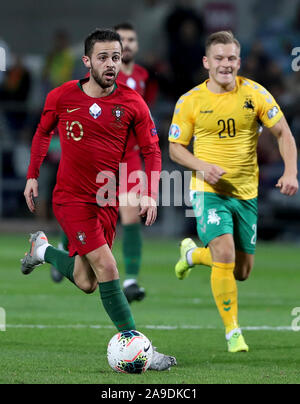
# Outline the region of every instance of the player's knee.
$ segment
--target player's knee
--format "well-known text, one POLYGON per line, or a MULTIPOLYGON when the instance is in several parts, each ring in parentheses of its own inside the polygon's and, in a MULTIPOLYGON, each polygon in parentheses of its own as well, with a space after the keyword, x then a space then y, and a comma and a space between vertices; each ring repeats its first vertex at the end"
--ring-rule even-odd
POLYGON ((77 285, 84 293, 88 294, 92 294, 96 289, 98 284, 97 281, 87 281, 87 280, 79 283, 79 285, 77 285))
POLYGON ((230 263, 235 262, 235 250, 233 240, 230 238, 220 238, 222 237, 214 239, 209 245, 211 249, 213 261, 216 262, 230 263))
POLYGON ((104 263, 106 264, 102 266, 102 272, 106 274, 104 275, 111 277, 112 279, 115 278, 116 275, 118 275, 118 272, 116 264, 114 261, 110 261, 112 262, 104 263))
POLYGON ((213 258, 214 262, 232 263, 235 259, 234 253, 235 252, 230 249, 223 249, 225 250, 220 250, 215 253, 213 258))
POLYGON ((97 261, 95 266, 94 267, 95 274, 97 278, 99 281, 104 277, 107 279, 115 279, 118 274, 118 272, 116 263, 117 262, 113 259, 105 261, 101 260, 97 261))
POLYGON ((221 261, 222 262, 226 263, 230 263, 234 262, 234 252, 228 251, 226 251, 221 254, 220 253, 221 261))

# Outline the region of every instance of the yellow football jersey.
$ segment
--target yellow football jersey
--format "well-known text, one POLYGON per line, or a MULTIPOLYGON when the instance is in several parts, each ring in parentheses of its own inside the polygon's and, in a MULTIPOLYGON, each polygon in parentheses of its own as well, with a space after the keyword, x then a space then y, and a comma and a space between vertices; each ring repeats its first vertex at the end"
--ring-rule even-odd
POLYGON ((199 159, 219 166, 226 171, 216 185, 210 185, 206 182, 202 183, 194 172, 192 176, 191 185, 191 190, 202 190, 234 197, 245 200, 257 197, 258 181, 257 144, 261 126, 272 127, 280 120, 283 114, 271 94, 264 87, 249 79, 238 76, 236 80, 236 87, 232 91, 219 94, 211 92, 207 87, 207 80, 180 97, 176 105, 169 133, 169 141, 188 146, 193 136, 195 141, 193 145, 194 155, 199 159))

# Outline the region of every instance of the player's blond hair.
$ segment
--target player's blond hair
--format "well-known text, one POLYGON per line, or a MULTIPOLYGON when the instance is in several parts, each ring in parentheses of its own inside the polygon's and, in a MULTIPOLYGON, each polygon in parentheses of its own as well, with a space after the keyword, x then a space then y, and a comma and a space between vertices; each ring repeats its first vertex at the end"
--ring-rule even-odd
POLYGON ((206 40, 205 48, 206 50, 206 54, 208 54, 209 49, 212 45, 219 44, 225 44, 223 45, 235 43, 234 44, 238 47, 239 51, 241 48, 239 41, 236 39, 231 31, 217 31, 219 32, 212 33, 206 40))

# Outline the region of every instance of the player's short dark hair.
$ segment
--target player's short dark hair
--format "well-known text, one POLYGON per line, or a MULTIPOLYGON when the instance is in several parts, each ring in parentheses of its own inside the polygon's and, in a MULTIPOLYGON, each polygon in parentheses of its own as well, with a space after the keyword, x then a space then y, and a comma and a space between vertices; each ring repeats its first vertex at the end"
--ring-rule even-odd
POLYGON ((134 25, 128 22, 122 22, 124 23, 120 23, 114 26, 113 29, 116 31, 121 30, 125 30, 136 31, 134 26, 132 26, 134 25))
POLYGON ((219 44, 230 44, 234 43, 238 48, 239 50, 241 47, 239 41, 236 39, 231 31, 217 31, 219 32, 212 33, 206 40, 205 46, 206 52, 207 55, 209 49, 212 45, 219 44))
POLYGON ((116 41, 120 43, 121 47, 121 50, 123 50, 121 39, 120 35, 114 30, 108 29, 98 29, 97 27, 97 29, 90 33, 86 39, 85 40, 84 49, 85 55, 89 56, 90 57, 92 53, 94 45, 97 42, 112 42, 116 41))

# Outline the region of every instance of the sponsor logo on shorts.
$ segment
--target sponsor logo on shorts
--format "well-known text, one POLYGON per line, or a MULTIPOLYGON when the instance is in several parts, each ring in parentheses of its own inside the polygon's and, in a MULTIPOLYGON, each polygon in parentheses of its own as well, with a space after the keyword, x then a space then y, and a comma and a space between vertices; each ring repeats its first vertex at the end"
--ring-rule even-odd
POLYGON ((181 131, 179 126, 177 124, 173 124, 170 126, 169 133, 169 138, 174 139, 178 139, 180 135, 181 131))
POLYGON ((207 224, 214 224, 219 225, 221 220, 221 219, 217 213, 216 214, 216 209, 209 209, 208 212, 208 217, 207 224))
POLYGON ((276 106, 274 106, 274 107, 270 109, 267 113, 269 119, 271 119, 276 116, 279 111, 278 107, 276 106))
POLYGON ((151 136, 156 136, 157 135, 157 131, 156 128, 152 128, 151 131, 151 136))
POLYGON ((82 243, 81 244, 85 245, 86 243, 86 234, 84 232, 80 231, 77 232, 77 238, 76 236, 77 240, 78 240, 82 243))

